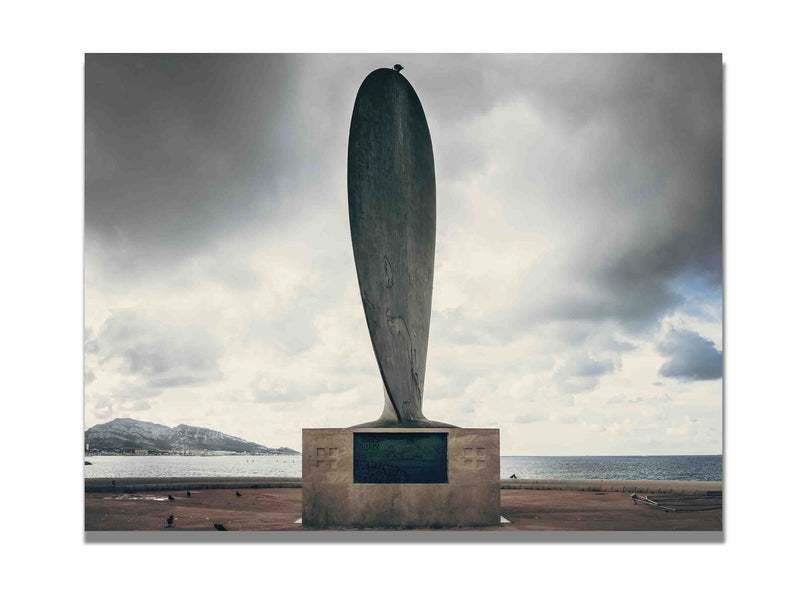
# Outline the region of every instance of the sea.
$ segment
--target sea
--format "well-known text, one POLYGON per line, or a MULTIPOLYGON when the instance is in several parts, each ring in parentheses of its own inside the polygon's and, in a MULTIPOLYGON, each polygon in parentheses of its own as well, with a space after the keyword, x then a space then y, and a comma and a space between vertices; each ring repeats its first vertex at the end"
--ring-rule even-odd
MULTIPOLYGON (((501 478, 510 478, 512 474, 521 479, 608 479, 631 480, 685 480, 722 481, 723 455, 679 455, 675 456, 501 456, 501 478)), ((89 455, 85 460, 93 464, 84 466, 85 478, 116 477, 296 477, 302 477, 302 456, 255 456, 233 455, 199 456, 101 456, 89 455)))

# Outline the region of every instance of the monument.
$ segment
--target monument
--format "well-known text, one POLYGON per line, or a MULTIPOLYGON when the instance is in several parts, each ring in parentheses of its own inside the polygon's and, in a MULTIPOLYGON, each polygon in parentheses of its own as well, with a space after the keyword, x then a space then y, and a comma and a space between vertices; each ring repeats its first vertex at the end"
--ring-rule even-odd
POLYGON ((419 97, 397 69, 382 68, 369 73, 358 91, 351 121, 348 149, 348 193, 351 236, 360 291, 368 328, 383 384, 384 410, 377 420, 346 428, 303 429, 303 525, 310 528, 344 527, 389 528, 486 526, 499 524, 499 431, 495 429, 465 429, 425 418, 422 408, 432 298, 436 221, 434 157, 428 126, 419 97))

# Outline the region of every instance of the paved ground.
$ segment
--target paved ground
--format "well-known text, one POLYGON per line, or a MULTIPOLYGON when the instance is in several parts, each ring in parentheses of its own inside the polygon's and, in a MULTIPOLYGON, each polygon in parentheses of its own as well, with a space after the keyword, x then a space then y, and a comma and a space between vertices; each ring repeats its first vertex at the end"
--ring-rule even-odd
MULTIPOLYGON (((102 492, 85 493, 85 531, 136 531, 163 530, 168 515, 175 515, 172 530, 214 531, 213 523, 220 523, 231 531, 279 531, 302 530, 302 525, 293 522, 301 516, 302 490, 294 488, 239 489, 242 496, 237 498, 234 489, 213 489, 193 490, 188 498, 184 489, 126 494, 102 492), (166 500, 169 493, 175 498, 174 502, 166 500)), ((629 493, 551 490, 503 489, 501 493, 501 514, 512 522, 489 530, 501 531, 528 530, 551 531, 722 531, 722 510, 670 513, 632 503, 629 493)))
POLYGON ((501 514, 513 523, 507 528, 517 530, 562 531, 722 531, 722 510, 694 512, 668 512, 641 505, 634 505, 629 493, 606 492, 539 490, 501 490, 501 514))

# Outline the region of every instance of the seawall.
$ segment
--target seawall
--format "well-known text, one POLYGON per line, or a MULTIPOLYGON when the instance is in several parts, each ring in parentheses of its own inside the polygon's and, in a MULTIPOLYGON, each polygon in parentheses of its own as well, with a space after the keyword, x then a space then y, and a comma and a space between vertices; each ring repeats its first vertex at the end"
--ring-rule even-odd
MULTIPOLYGON (((85 478, 85 492, 135 492, 184 489, 191 490, 195 489, 294 488, 302 488, 302 477, 174 477, 170 478, 85 478)), ((553 479, 500 479, 500 489, 558 490, 645 493, 701 493, 723 490, 723 483, 719 481, 651 480, 553 479)))

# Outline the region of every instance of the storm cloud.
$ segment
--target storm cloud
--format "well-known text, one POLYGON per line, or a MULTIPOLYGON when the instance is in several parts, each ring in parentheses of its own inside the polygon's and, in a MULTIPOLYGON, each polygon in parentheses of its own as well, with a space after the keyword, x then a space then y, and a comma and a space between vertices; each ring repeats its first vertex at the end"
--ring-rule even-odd
POLYGON ((713 341, 706 339, 691 331, 683 330, 672 330, 664 341, 658 344, 658 350, 661 354, 669 359, 661 368, 659 372, 660 375, 685 381, 696 381, 720 379, 723 374, 723 359, 722 352, 716 348, 713 341))
POLYGON ((169 424, 191 422, 271 445, 298 446, 302 426, 347 426, 376 418, 384 400, 361 306, 350 244, 346 188, 346 151, 350 117, 357 88, 370 70, 400 62, 420 97, 431 129, 437 176, 437 246, 424 410, 427 417, 468 426, 501 426, 505 453, 718 452, 721 447, 722 291, 722 64, 720 55, 86 55, 86 425, 135 411, 148 419, 169 424), (670 402, 635 401, 669 396, 670 402))

